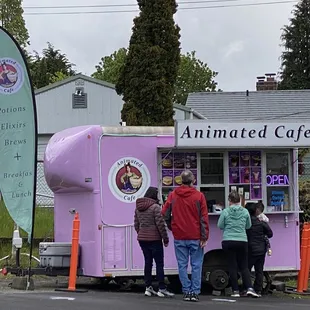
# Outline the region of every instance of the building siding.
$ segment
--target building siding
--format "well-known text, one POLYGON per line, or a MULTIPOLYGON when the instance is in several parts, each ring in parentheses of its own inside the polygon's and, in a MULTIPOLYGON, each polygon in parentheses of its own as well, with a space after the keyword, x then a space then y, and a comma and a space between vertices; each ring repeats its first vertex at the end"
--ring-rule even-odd
POLYGON ((174 116, 174 120, 184 120, 185 118, 185 114, 186 112, 176 108, 174 108, 174 112, 175 112, 174 116))
POLYGON ((118 125, 121 120, 121 111, 123 103, 121 97, 117 95, 115 89, 107 87, 81 79, 79 79, 48 90, 43 92, 39 92, 36 96, 36 100, 38 120, 38 130, 39 134, 52 134, 71 127, 86 125, 120 126, 118 125), (79 109, 72 109, 72 95, 75 91, 76 87, 81 87, 81 81, 83 84, 84 92, 87 93, 87 98, 88 104, 87 108, 79 109))
POLYGON ((39 135, 38 138, 38 160, 43 161, 44 159, 44 155, 46 147, 48 143, 48 142, 52 136, 53 135, 39 135))
POLYGON ((260 91, 248 92, 209 92, 193 93, 188 96, 186 106, 198 112, 209 119, 220 120, 255 120, 259 121, 274 120, 288 120, 297 121, 310 119, 310 90, 298 90, 296 91, 260 91))

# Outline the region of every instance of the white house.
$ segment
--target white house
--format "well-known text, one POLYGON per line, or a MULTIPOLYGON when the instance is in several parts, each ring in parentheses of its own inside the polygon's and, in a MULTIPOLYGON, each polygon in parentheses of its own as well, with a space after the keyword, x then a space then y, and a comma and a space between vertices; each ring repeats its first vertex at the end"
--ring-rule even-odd
MULTIPOLYGON (((43 167, 44 153, 48 142, 54 133, 58 132, 67 128, 78 126, 87 125, 120 126, 121 120, 121 112, 123 104, 122 98, 118 96, 115 90, 115 85, 80 74, 36 90, 36 100, 38 123, 38 160, 37 205, 53 205, 53 200, 48 196, 53 196, 45 181, 43 167)), ((204 118, 200 114, 187 107, 174 104, 175 119, 183 119, 204 118)))

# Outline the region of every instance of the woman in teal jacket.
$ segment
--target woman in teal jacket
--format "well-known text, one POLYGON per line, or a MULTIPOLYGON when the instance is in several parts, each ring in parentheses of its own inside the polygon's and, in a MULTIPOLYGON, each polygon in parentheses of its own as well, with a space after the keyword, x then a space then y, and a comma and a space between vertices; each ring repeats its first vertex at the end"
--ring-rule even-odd
POLYGON ((250 274, 248 267, 248 246, 246 230, 251 227, 251 219, 248 210, 242 207, 240 203, 240 195, 235 191, 230 193, 228 198, 229 202, 229 207, 223 210, 218 221, 218 226, 223 232, 223 236, 222 247, 226 254, 228 261, 229 273, 233 292, 232 297, 240 297, 238 281, 238 270, 240 270, 242 277, 243 285, 246 289, 247 296, 258 297, 252 286, 250 274))

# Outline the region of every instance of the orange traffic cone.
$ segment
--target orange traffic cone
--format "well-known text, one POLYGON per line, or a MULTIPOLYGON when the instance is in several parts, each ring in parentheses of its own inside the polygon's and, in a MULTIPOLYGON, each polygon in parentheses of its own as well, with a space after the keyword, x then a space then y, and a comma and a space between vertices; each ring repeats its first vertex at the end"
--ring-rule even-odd
POLYGON ((72 292, 83 293, 88 291, 86 290, 80 289, 76 289, 77 267, 78 267, 79 245, 80 222, 80 221, 78 212, 77 214, 76 212, 73 222, 72 239, 71 254, 70 263, 70 267, 69 280, 68 289, 57 289, 54 291, 59 291, 72 292))

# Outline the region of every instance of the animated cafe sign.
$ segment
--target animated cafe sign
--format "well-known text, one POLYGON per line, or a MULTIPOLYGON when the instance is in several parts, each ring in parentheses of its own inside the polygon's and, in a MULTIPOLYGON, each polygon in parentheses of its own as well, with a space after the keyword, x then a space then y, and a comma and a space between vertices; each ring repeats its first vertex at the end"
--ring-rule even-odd
POLYGON ((217 147, 225 148, 248 147, 284 147, 289 148, 306 147, 310 147, 310 123, 298 123, 258 122, 233 122, 229 123, 211 122, 207 120, 182 120, 175 123, 175 145, 178 147, 212 148, 217 147))

